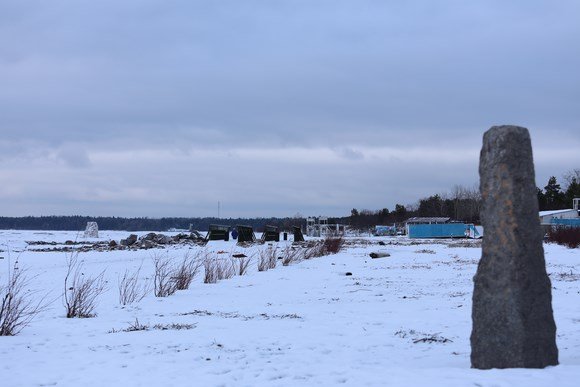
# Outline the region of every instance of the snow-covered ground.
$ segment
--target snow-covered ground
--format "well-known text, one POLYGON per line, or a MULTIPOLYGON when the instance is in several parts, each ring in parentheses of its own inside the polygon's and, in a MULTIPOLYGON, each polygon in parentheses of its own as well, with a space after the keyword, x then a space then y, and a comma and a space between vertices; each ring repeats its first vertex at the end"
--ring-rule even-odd
MULTIPOLYGON (((105 270, 109 290, 100 298, 96 318, 66 319, 61 297, 66 269, 66 253, 32 252, 25 242, 38 240, 62 242, 81 239, 77 233, 58 232, 0 231, 0 280, 5 281, 9 265, 18 260, 20 267, 37 276, 31 287, 54 302, 17 336, 0 337, 0 386, 182 386, 374 385, 387 386, 578 386, 580 374, 580 249, 572 250, 556 245, 545 245, 547 263, 553 286, 553 305, 558 331, 560 365, 541 370, 519 369, 481 371, 470 369, 470 348, 472 279, 482 250, 477 247, 465 247, 456 241, 426 241, 419 243, 400 237, 352 239, 341 253, 260 272, 253 266, 248 274, 213 284, 203 284, 201 274, 190 288, 165 298, 156 298, 151 294, 138 303, 123 307, 118 302, 118 277, 127 269, 133 270, 143 265, 141 274, 151 280, 153 273, 152 254, 159 253, 180 259, 191 248, 183 246, 157 250, 90 252, 80 254, 87 275, 105 270), (391 257, 371 260, 369 252, 387 251, 391 257), (126 332, 137 321, 150 330, 126 332), (163 327, 180 327, 185 329, 153 329, 156 324, 163 327)), ((251 253, 265 246, 236 247, 235 242, 210 242, 208 248, 218 251, 251 253)), ((99 240, 126 238, 129 232, 101 232, 99 240)))

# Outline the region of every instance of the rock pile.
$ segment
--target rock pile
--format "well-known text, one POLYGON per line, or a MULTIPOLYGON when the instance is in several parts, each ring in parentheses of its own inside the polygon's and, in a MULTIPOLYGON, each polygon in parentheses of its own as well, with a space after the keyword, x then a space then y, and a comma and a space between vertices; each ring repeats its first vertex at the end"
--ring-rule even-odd
POLYGON ((191 244, 200 245, 206 243, 205 238, 201 236, 198 232, 192 232, 188 234, 182 233, 173 236, 169 236, 159 233, 149 233, 140 237, 134 234, 129 235, 129 237, 125 239, 121 239, 118 244, 113 240, 109 245, 111 250, 115 249, 120 250, 129 248, 130 249, 147 249, 163 247, 167 245, 186 244, 191 244), (112 245, 114 241, 116 243, 112 245))
POLYGON ((42 252, 70 252, 77 251, 81 252, 92 251, 134 250, 142 249, 163 248, 166 246, 183 244, 198 245, 204 245, 206 242, 205 238, 198 232, 195 231, 190 233, 182 233, 172 236, 165 235, 160 233, 150 233, 139 237, 135 234, 131 234, 126 238, 119 241, 112 240, 108 242, 102 241, 94 243, 66 241, 63 246, 56 242, 30 241, 26 243, 35 246, 45 246, 33 249, 29 251, 42 252))

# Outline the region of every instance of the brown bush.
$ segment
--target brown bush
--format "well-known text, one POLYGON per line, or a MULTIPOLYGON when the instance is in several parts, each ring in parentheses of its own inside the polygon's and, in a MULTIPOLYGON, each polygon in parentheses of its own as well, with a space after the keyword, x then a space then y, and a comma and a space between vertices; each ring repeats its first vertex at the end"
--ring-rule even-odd
POLYGON ((566 246, 570 248, 576 248, 580 247, 580 228, 559 226, 560 227, 552 227, 548 230, 547 237, 547 241, 551 242, 566 246))
POLYGON ((341 251, 344 245, 344 238, 341 236, 329 236, 324 239, 323 244, 324 242, 324 249, 326 254, 335 254, 341 251))

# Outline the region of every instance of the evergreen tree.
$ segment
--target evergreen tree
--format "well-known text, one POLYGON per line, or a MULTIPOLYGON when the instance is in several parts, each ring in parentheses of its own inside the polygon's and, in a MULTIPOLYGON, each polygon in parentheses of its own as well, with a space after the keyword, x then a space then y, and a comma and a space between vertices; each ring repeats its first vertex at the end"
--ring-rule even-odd
POLYGON ((539 207, 539 211, 545 211, 547 208, 547 204, 546 197, 544 193, 541 189, 537 187, 537 195, 539 207))
POLYGON ((544 188, 547 206, 546 210, 554 210, 561 209, 565 208, 565 195, 561 190, 561 186, 558 184, 555 176, 550 176, 548 183, 544 188))
POLYGON ((395 209, 395 216, 396 222, 401 222, 407 219, 407 211, 404 205, 396 204, 395 209))

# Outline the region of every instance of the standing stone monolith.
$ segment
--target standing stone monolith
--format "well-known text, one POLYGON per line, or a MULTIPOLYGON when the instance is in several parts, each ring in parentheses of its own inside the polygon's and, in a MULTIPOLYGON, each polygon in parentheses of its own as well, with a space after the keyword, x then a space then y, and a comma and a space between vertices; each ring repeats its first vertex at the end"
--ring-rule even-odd
POLYGON ((86 228, 84 233, 84 237, 87 238, 98 238, 98 226, 97 222, 87 222, 86 228))
POLYGON ((551 283, 546 272, 540 223, 530 136, 526 128, 515 126, 494 126, 484 134, 479 169, 482 200, 481 218, 485 233, 482 248, 482 256, 475 276, 472 313, 473 327, 471 337, 471 364, 473 368, 483 369, 498 368, 541 368, 558 364, 558 350, 556 344, 556 331, 551 302, 551 283))

